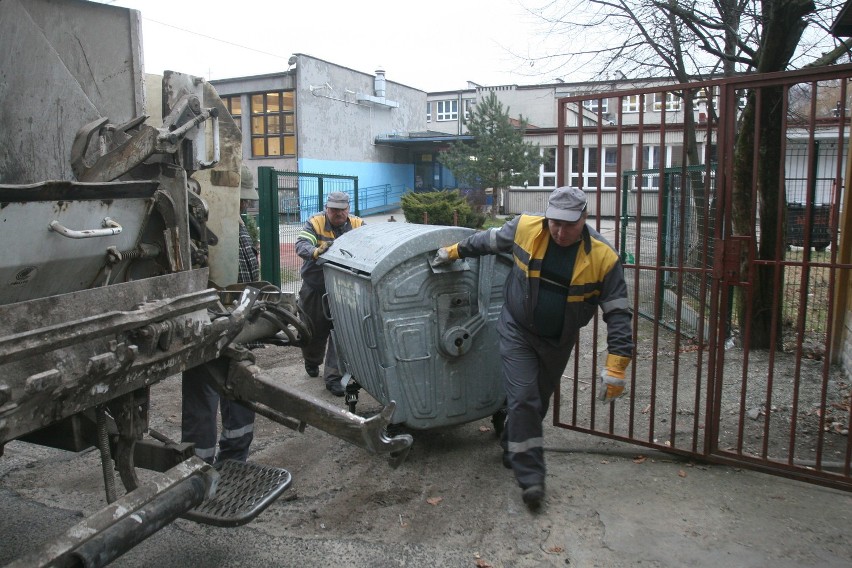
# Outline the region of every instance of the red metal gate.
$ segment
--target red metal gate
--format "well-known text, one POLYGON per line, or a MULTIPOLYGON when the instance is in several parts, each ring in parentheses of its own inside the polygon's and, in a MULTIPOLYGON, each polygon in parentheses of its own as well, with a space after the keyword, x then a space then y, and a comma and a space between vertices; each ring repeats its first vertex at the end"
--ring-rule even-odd
POLYGON ((852 244, 845 234, 848 192, 845 188, 850 117, 848 87, 852 65, 810 70, 568 97, 559 100, 557 169, 560 185, 578 185, 588 192, 595 225, 621 253, 635 314, 636 356, 630 370, 630 396, 606 407, 595 402, 595 377, 606 351, 606 325, 598 319, 584 329, 555 402, 554 425, 719 463, 733 464, 843 489, 852 489, 852 442, 849 435, 852 346, 849 301, 852 244))

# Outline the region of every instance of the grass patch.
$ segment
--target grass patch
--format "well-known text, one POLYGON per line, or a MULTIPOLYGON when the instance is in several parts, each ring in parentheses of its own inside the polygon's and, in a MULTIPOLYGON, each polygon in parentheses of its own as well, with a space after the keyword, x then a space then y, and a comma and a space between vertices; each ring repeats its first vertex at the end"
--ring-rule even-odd
POLYGON ((510 220, 509 218, 499 217, 494 218, 486 217, 485 221, 480 229, 486 230, 484 229, 497 228, 502 227, 506 222, 510 220))

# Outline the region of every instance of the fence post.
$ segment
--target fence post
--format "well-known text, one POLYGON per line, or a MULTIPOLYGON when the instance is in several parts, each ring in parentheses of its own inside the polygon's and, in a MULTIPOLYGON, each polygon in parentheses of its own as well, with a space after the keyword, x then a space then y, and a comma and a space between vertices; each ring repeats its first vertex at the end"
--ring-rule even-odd
POLYGON ((260 248, 261 252, 260 257, 261 279, 281 288, 281 274, 280 253, 278 187, 276 174, 273 168, 261 165, 258 169, 259 214, 260 248))

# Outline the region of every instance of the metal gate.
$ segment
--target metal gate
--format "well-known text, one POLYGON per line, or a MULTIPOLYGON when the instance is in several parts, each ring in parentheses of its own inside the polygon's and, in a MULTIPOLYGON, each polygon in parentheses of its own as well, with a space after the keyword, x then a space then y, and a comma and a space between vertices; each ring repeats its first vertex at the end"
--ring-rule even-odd
POLYGON ((259 223, 261 249, 261 274, 263 279, 276 285, 284 291, 297 293, 301 285, 300 269, 303 261, 295 252, 295 241, 305 222, 308 218, 324 209, 325 196, 334 191, 342 191, 351 197, 351 212, 358 216, 395 210, 399 207, 405 187, 386 184, 360 188, 357 176, 281 171, 268 167, 258 167, 259 223))
POLYGON ((708 461, 740 466, 848 490, 852 489, 852 442, 849 435, 852 346, 847 321, 852 319, 846 294, 850 281, 852 244, 842 229, 848 226, 847 150, 850 126, 848 86, 852 65, 558 99, 558 171, 560 185, 578 185, 587 191, 596 211, 602 211, 602 199, 615 192, 615 217, 590 220, 621 253, 634 309, 635 359, 630 368, 630 396, 606 407, 595 402, 596 374, 606 354, 606 325, 597 318, 583 330, 554 403, 554 425, 708 461))
POLYGON ((304 223, 309 217, 323 210, 326 195, 332 192, 341 191, 351 196, 352 212, 359 215, 359 192, 357 176, 353 176, 279 171, 269 167, 258 167, 258 176, 260 244, 261 248, 261 277, 286 292, 298 292, 301 282, 299 271, 303 260, 296 255, 294 247, 296 238, 304 223))

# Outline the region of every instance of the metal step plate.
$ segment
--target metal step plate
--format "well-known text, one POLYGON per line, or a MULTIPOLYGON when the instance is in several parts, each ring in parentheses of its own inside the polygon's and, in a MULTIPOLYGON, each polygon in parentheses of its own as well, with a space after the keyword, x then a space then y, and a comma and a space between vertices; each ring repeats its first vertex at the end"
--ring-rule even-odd
POLYGON ((290 486, 292 478, 288 470, 256 464, 239 462, 234 460, 227 460, 215 466, 220 476, 214 496, 181 516, 200 523, 224 527, 240 526, 247 523, 256 517, 290 486))

